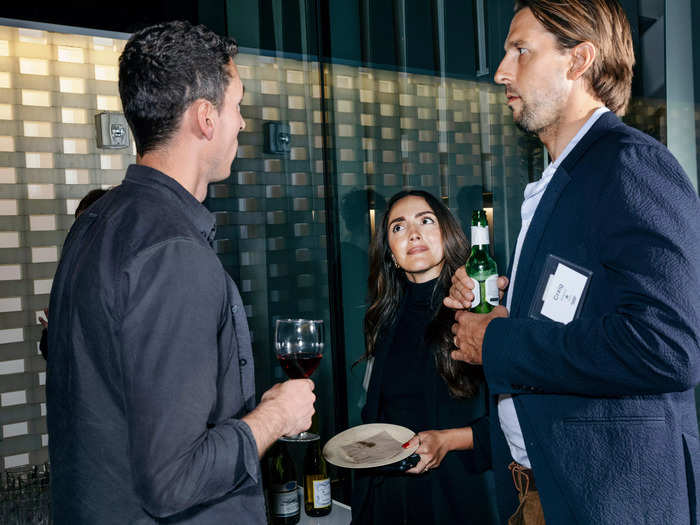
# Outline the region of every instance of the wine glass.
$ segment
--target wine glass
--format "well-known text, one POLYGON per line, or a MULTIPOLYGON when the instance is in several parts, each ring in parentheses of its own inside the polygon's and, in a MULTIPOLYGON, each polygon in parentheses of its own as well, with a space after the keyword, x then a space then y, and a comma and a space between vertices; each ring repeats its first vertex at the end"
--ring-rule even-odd
MULTIPOLYGON (((323 321, 319 320, 295 319, 278 319, 275 325, 275 350, 276 356, 283 370, 290 379, 300 379, 310 377, 319 364, 322 357, 324 345, 323 321)), ((291 436, 284 436, 280 439, 288 441, 311 441, 319 438, 316 434, 309 432, 304 432, 291 436)))

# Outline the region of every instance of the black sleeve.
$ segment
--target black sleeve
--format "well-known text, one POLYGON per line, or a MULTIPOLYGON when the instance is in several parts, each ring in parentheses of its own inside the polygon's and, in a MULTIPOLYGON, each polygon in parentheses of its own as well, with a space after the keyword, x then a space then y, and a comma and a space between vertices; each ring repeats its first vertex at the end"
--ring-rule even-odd
POLYGON ((124 277, 125 308, 120 329, 125 372, 124 405, 129 422, 129 450, 134 482, 145 509, 153 516, 164 517, 223 496, 232 491, 245 491, 258 484, 259 468, 257 445, 248 424, 238 419, 230 419, 213 427, 208 426, 208 420, 217 402, 217 375, 222 364, 218 352, 218 330, 223 308, 228 308, 225 297, 226 286, 216 259, 206 252, 206 248, 186 239, 157 246, 131 265, 124 277))
POLYGON ((43 328, 41 338, 39 345, 39 349, 41 353, 45 360, 47 360, 48 348, 48 333, 47 328, 43 328))
POLYGON ((488 415, 475 421, 470 425, 473 433, 474 448, 471 450, 460 450, 449 452, 460 459, 467 471, 472 474, 479 474, 491 468, 491 447, 490 442, 489 419, 488 415))

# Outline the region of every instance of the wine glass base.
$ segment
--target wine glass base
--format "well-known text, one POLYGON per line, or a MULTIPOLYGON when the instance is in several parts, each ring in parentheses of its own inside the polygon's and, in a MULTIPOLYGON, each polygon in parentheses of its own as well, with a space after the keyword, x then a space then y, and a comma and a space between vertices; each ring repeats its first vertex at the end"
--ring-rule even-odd
POLYGON ((295 435, 283 436, 279 438, 280 441, 291 442, 310 442, 319 439, 319 435, 314 433, 305 431, 295 435))

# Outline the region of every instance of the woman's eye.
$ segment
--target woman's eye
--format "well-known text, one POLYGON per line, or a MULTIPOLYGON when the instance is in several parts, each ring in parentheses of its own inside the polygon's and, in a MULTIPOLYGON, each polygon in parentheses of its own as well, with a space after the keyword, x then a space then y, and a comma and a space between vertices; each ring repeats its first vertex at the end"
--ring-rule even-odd
POLYGON ((403 225, 399 224, 395 224, 391 229, 392 232, 395 233, 403 229, 403 225))
POLYGON ((422 224, 434 224, 435 222, 435 220, 433 218, 429 217, 424 217, 422 220, 422 224))
POLYGON ((527 49, 523 48, 517 48, 520 55, 526 54, 528 51, 527 49))

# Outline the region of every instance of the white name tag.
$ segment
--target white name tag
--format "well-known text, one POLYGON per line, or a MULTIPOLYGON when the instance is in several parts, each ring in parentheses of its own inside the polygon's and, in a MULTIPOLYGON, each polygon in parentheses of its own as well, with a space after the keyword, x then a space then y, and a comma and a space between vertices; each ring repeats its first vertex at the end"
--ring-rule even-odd
POLYGON ((554 273, 549 275, 542 297, 543 304, 539 314, 559 323, 567 324, 574 319, 588 280, 590 277, 559 262, 554 273))

